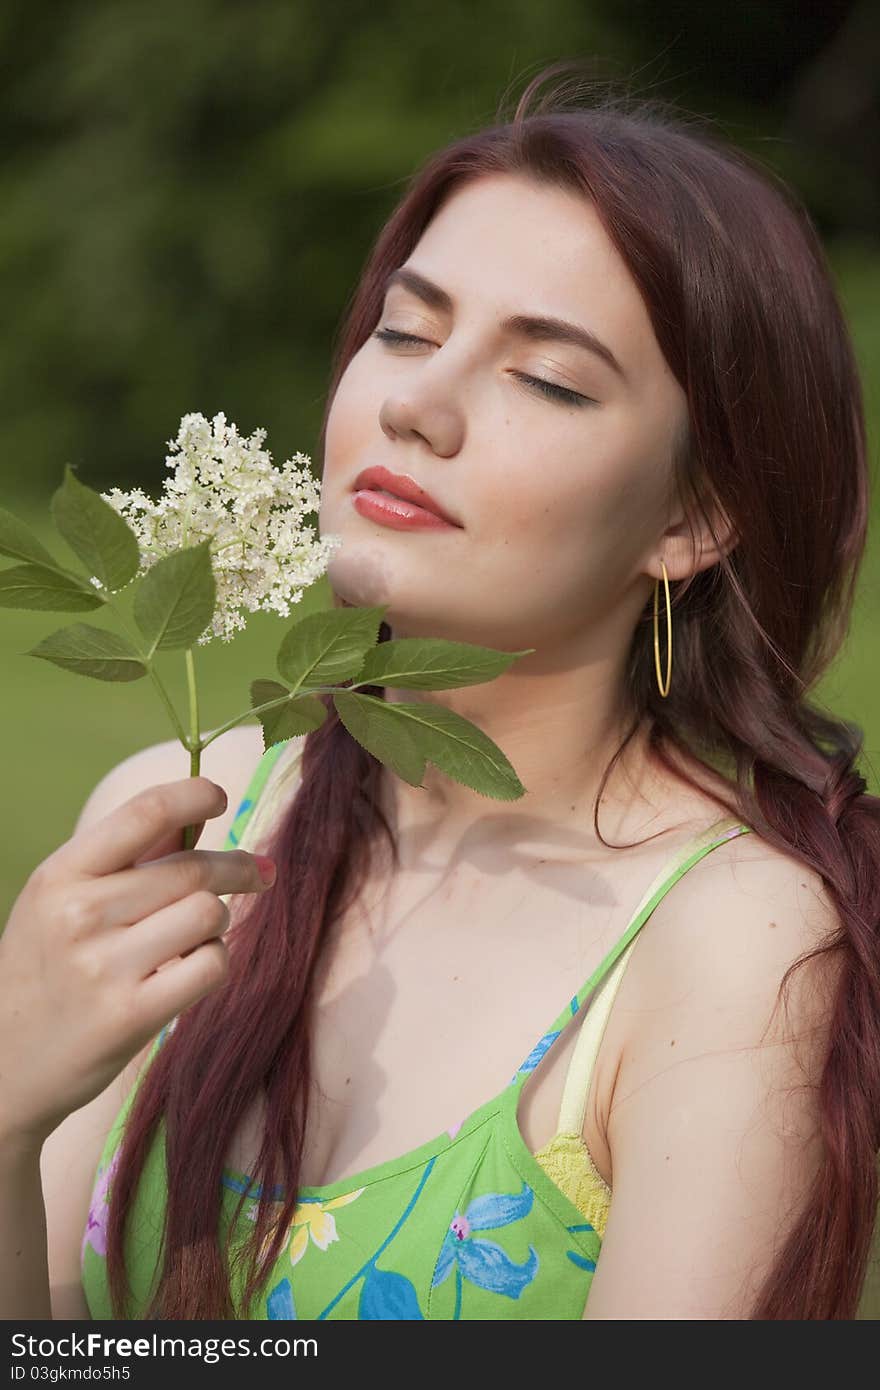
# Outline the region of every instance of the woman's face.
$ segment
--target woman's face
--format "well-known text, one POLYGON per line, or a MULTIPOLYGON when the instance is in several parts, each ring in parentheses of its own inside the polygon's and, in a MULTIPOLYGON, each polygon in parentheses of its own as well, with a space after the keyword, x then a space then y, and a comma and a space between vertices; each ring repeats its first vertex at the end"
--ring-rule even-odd
POLYGON ((411 335, 419 341, 390 342, 369 336, 343 374, 328 416, 319 530, 343 538, 327 569, 335 596, 357 606, 384 605, 394 637, 430 635, 508 650, 573 646, 598 652, 622 622, 634 623, 651 593, 664 543, 674 441, 687 422, 685 398, 661 354, 636 286, 586 198, 518 176, 492 175, 458 188, 433 219, 405 265, 443 292, 426 297, 414 281, 390 286, 376 328, 411 335), (354 505, 356 477, 371 464, 409 475, 459 521, 459 527, 421 531, 393 529, 361 514, 354 505), (603 352, 504 323, 515 315, 558 318, 594 335, 620 366, 618 372, 603 352), (577 395, 553 399, 527 379, 536 378, 577 395))

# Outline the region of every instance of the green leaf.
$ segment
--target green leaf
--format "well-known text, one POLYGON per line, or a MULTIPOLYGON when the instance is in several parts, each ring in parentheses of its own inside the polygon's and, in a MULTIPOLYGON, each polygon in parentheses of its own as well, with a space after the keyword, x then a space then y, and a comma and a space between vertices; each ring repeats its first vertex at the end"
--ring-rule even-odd
POLYGON ((378 642, 378 632, 386 606, 336 610, 323 610, 308 615, 293 626, 286 634, 278 651, 276 662, 278 673, 296 690, 303 686, 333 685, 358 676, 367 651, 378 642))
POLYGON ((216 586, 210 558, 210 540, 197 545, 183 548, 159 560, 147 571, 136 590, 132 614, 149 647, 149 658, 157 650, 171 650, 191 647, 211 623, 216 605, 216 586))
POLYGON ((333 700, 341 721, 362 746, 413 786, 422 786, 425 760, 429 760, 446 775, 480 793, 504 801, 520 799, 525 790, 508 759, 492 740, 473 724, 446 708, 425 702, 412 703, 392 702, 351 691, 334 691, 333 700))
MULTIPOLYGON (((263 729, 265 751, 274 744, 311 731, 321 726, 327 717, 327 708, 317 696, 300 695, 289 699, 283 704, 257 715, 263 729)), ((256 707, 271 700, 291 695, 286 686, 269 679, 257 679, 250 684, 251 706, 256 707)))
POLYGON ((126 639, 112 632, 86 624, 78 623, 49 635, 27 654, 47 660, 70 672, 105 681, 125 682, 139 679, 147 674, 147 668, 126 639))
POLYGON ((55 566, 56 562, 53 557, 27 525, 5 509, 0 508, 0 553, 14 559, 30 562, 42 565, 55 566))
POLYGON ((73 576, 68 577, 53 569, 48 569, 40 565, 33 564, 16 566, 0 572, 0 607, 49 611, 90 611, 104 606, 105 601, 92 586, 86 587, 73 576))
POLYGON ((115 592, 125 587, 136 576, 140 563, 140 553, 137 537, 122 517, 95 491, 78 480, 70 465, 66 465, 64 480, 51 499, 50 507, 56 527, 63 538, 86 567, 89 575, 97 577, 108 591, 115 592))
POLYGON ((357 677, 359 683, 414 689, 442 689, 463 687, 490 681, 507 670, 513 661, 536 650, 531 648, 516 652, 503 652, 477 645, 434 638, 402 638, 380 643, 367 652, 362 668, 357 677))
POLYGON ((341 721, 351 735, 369 752, 410 785, 421 787, 425 769, 425 757, 418 747, 415 737, 405 721, 398 721, 389 712, 391 707, 381 700, 348 691, 336 691, 333 695, 334 705, 341 721))

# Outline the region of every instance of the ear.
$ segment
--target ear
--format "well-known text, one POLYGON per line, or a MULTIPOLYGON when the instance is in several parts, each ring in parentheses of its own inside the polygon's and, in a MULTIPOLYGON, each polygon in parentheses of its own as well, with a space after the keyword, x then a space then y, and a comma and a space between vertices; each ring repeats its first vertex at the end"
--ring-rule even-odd
POLYGON ((662 579, 663 571, 660 561, 661 556, 670 580, 686 579, 713 566, 739 543, 739 537, 731 520, 717 503, 704 512, 701 508, 689 517, 683 515, 666 529, 659 538, 647 569, 653 578, 662 579))

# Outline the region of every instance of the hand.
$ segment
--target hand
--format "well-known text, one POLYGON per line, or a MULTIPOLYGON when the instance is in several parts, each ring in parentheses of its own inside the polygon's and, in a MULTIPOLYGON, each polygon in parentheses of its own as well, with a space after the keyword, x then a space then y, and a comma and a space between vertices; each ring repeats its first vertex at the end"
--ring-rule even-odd
POLYGON ((227 981, 229 962, 225 934, 230 912, 220 895, 262 891, 272 885, 261 878, 256 857, 245 851, 180 851, 185 826, 195 825, 197 841, 207 819, 224 813, 226 794, 206 777, 198 776, 145 788, 100 821, 79 831, 35 868, 15 903, 0 942, 0 1136, 39 1145, 72 1112, 95 1098, 169 1020, 227 981))

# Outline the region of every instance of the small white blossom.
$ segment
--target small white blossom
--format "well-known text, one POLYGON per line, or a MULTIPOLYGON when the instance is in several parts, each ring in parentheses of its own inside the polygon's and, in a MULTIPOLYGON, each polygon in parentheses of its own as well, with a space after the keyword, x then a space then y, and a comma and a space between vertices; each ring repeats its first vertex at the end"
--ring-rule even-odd
MULTIPOLYGON (((116 487, 101 496, 124 518, 138 538, 141 556, 138 578, 158 560, 182 548, 208 541, 217 592, 214 620, 198 639, 200 646, 219 636, 225 643, 246 626, 242 612, 273 611, 286 618, 305 590, 326 571, 331 554, 343 541, 338 535, 318 539, 315 528, 304 524, 303 517, 319 509, 320 485, 309 472, 309 456, 298 452, 278 469, 262 446, 267 432, 261 428, 245 439, 221 411, 210 422, 198 412, 183 416, 176 440, 168 441, 167 466, 172 472, 157 503, 137 487, 125 492, 116 487)), ((92 577, 92 584, 100 588, 100 581, 92 577)))

